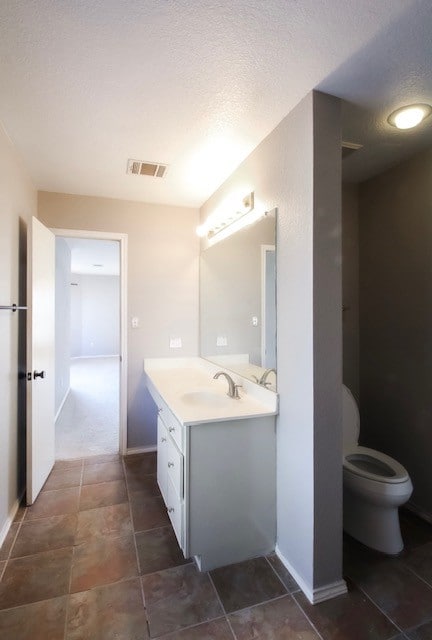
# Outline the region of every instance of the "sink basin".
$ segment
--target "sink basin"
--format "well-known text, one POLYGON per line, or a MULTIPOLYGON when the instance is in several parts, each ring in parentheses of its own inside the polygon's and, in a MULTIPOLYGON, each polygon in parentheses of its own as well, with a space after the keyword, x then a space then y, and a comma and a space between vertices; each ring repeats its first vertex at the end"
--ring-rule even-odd
POLYGON ((181 396, 182 401, 187 404, 196 406, 219 407, 230 406, 235 400, 219 393, 207 390, 199 390, 186 393, 181 396))

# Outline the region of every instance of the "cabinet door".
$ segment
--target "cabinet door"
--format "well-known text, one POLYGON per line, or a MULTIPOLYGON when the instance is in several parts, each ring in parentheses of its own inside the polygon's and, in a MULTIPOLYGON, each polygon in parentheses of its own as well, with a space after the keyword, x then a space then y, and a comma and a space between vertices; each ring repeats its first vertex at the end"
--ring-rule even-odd
POLYGON ((177 493, 182 499, 183 495, 183 455, 178 450, 176 445, 173 440, 169 437, 168 442, 167 464, 168 476, 173 483, 177 493))
POLYGON ((182 501, 177 492, 170 477, 168 477, 167 488, 168 496, 167 503, 167 511, 180 547, 183 549, 183 529, 182 506, 182 501))
POLYGON ((167 503, 167 492, 168 470, 167 461, 168 463, 168 436, 166 428, 161 418, 159 416, 157 426, 158 437, 157 448, 157 481, 165 503, 167 503))

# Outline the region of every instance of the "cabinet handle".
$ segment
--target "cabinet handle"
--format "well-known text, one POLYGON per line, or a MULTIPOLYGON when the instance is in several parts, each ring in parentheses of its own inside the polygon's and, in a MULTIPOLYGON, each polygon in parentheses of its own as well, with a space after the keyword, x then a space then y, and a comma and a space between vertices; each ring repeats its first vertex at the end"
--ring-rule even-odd
POLYGON ((168 468, 173 467, 174 467, 174 463, 172 462, 168 462, 168 468))
POLYGON ((161 442, 165 442, 168 440, 164 437, 162 437, 161 440, 161 442))
POLYGON ((175 509, 172 507, 168 507, 167 509, 168 513, 173 513, 175 509))
POLYGON ((175 428, 173 427, 169 427, 169 431, 170 433, 175 431, 175 428))

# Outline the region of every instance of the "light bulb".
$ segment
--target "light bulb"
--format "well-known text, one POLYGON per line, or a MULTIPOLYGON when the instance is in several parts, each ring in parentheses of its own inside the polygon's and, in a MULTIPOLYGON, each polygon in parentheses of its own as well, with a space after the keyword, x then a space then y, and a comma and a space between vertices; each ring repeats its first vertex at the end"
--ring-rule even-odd
POLYGON ((388 121, 391 125, 403 130, 413 128, 422 122, 425 118, 429 116, 432 110, 432 106, 425 104, 417 104, 401 108, 395 111, 389 116, 388 121))

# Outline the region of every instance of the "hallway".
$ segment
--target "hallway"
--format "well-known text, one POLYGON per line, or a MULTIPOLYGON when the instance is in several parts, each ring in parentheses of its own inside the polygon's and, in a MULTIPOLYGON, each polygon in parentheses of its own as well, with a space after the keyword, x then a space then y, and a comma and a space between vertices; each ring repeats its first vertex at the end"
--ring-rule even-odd
POLYGON ((119 449, 119 356, 108 356, 93 358, 72 358, 70 369, 70 391, 56 421, 55 429, 56 435, 56 460, 67 460, 97 455, 118 453, 119 449))
POLYGON ((368 551, 351 540, 346 539, 345 570, 349 587, 349 594, 314 606, 310 605, 274 554, 205 573, 198 572, 194 564, 184 559, 179 549, 156 483, 156 453, 149 453, 120 459, 116 454, 57 463, 35 505, 20 510, 0 553, 0 640, 145 640, 152 638, 179 640, 424 640, 432 638, 432 527, 405 513, 402 520, 407 549, 400 558, 390 559, 368 551))

